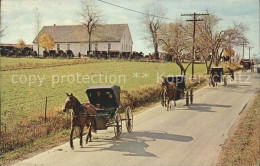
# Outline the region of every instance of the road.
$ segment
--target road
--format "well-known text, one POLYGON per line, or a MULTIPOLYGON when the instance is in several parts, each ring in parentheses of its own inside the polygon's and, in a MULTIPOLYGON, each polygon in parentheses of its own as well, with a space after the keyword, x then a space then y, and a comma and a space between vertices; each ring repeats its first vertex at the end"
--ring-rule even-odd
MULTIPOLYGON (((160 104, 134 116, 134 127, 133 132, 129 134, 124 126, 123 132, 119 140, 114 139, 113 129, 101 131, 94 135, 94 141, 84 146, 84 148, 79 148, 79 139, 74 139, 75 151, 70 150, 68 142, 62 145, 15 164, 16 166, 45 165, 54 165, 56 166, 73 165, 120 166, 145 165, 153 166, 196 165, 205 166, 216 165, 221 148, 221 145, 228 136, 229 131, 239 118, 242 111, 255 94, 259 85, 260 75, 256 73, 252 73, 248 72, 250 78, 247 83, 233 82, 229 82, 228 86, 208 87, 197 90, 194 94, 194 104, 188 107, 184 105, 186 101, 182 100, 177 102, 177 106, 167 112, 160 104)), ((241 77, 244 82, 246 77, 241 77)))

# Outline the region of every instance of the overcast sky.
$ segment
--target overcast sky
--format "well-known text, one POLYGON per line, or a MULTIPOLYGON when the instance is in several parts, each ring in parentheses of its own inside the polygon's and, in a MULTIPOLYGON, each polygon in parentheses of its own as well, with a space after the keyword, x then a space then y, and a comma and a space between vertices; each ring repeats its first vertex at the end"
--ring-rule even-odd
MULTIPOLYGON (((37 7, 41 15, 41 26, 57 24, 55 25, 69 25, 80 24, 81 19, 79 13, 81 8, 80 5, 80 0, 1 0, 2 4, 2 25, 6 27, 5 36, 1 38, 1 43, 16 43, 20 39, 24 39, 27 44, 31 44, 35 36, 35 30, 34 9, 37 7)), ((214 13, 221 18, 219 26, 222 30, 233 25, 233 22, 246 24, 249 29, 246 35, 254 48, 251 51, 251 55, 255 54, 259 57, 259 0, 161 0, 159 1, 165 9, 168 18, 177 19, 188 19, 180 15, 184 13, 205 12, 206 9, 214 13)), ((125 23, 129 25, 134 43, 133 49, 137 51, 142 51, 146 53, 154 51, 149 46, 148 42, 144 40, 145 33, 144 28, 141 22, 143 15, 112 6, 101 2, 97 0, 95 0, 102 12, 103 18, 103 23, 116 23, 120 24, 125 23)), ((139 11, 143 10, 144 6, 152 0, 103 0, 111 3, 139 11)), ((242 55, 242 48, 235 50, 242 55)), ((248 56, 248 47, 244 55, 248 56)))

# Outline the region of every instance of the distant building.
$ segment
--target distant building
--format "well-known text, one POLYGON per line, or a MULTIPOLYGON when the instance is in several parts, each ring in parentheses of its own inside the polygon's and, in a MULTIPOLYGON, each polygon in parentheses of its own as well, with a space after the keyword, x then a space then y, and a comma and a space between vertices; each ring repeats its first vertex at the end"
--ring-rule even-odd
MULTIPOLYGON (((99 24, 96 28, 92 35, 91 42, 91 51, 111 51, 128 52, 132 52, 133 45, 133 41, 131 35, 128 24, 99 24)), ((58 26, 54 24, 54 26, 44 26, 39 33, 39 37, 45 33, 49 33, 53 38, 55 45, 53 49, 57 51, 61 50, 65 51, 72 50, 76 57, 79 52, 86 55, 89 47, 88 38, 87 27, 83 25, 68 25, 58 26)), ((37 35, 33 42, 33 50, 38 52, 37 35)), ((44 48, 40 47, 39 51, 41 56, 43 54, 44 48)))

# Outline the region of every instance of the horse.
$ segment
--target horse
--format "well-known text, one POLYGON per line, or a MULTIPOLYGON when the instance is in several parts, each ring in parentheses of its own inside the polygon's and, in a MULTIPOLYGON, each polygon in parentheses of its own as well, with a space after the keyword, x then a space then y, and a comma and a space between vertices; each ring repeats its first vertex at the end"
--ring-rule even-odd
POLYGON ((149 60, 155 59, 154 58, 154 54, 149 53, 149 60))
POLYGON ((229 67, 228 66, 229 73, 232 79, 233 81, 234 79, 234 71, 229 67))
POLYGON ((212 73, 214 72, 212 72, 210 78, 209 86, 211 83, 213 87, 217 86, 217 82, 219 81, 219 77, 220 77, 217 72, 212 73))
POLYGON ((92 134, 91 136, 91 131, 92 129, 95 133, 96 131, 96 123, 95 118, 90 115, 96 115, 96 108, 92 105, 88 103, 86 104, 81 104, 77 98, 71 93, 71 95, 70 96, 67 92, 67 98, 65 104, 65 106, 63 112, 67 112, 69 110, 67 109, 72 109, 71 116, 71 123, 70 142, 70 146, 72 150, 74 149, 73 142, 73 132, 75 127, 78 126, 80 129, 80 145, 81 149, 83 147, 82 142, 83 132, 85 124, 88 128, 88 133, 86 139, 86 145, 88 142, 90 138, 90 143, 92 140, 91 141, 92 134))
MULTIPOLYGON (((172 82, 169 83, 166 78, 163 77, 162 86, 162 95, 163 103, 162 101, 163 106, 167 106, 166 107, 167 112, 169 108, 170 101, 174 100, 174 106, 176 106, 176 102, 177 88, 176 84, 172 82)), ((170 107, 171 109, 171 104, 170 107)))
POLYGON ((242 60, 241 60, 240 64, 242 64, 243 65, 242 70, 243 73, 245 71, 248 70, 248 63, 242 60))

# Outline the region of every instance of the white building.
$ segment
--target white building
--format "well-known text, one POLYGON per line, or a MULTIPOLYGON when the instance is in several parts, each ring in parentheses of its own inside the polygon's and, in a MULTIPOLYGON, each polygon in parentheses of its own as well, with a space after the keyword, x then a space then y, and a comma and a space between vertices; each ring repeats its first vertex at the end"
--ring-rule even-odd
MULTIPOLYGON (((99 24, 96 28, 92 35, 91 42, 91 50, 102 51, 111 51, 128 52, 132 52, 133 45, 133 41, 131 35, 128 24, 99 24)), ((76 57, 79 52, 86 55, 89 50, 87 27, 83 25, 67 25, 59 26, 55 25, 53 26, 44 26, 39 33, 39 37, 45 33, 49 33, 52 37, 54 41, 55 45, 53 49, 57 51, 61 50, 65 51, 68 50, 72 50, 76 57)), ((38 53, 38 42, 37 35, 33 42, 33 50, 38 53)), ((44 48, 40 47, 39 52, 41 56, 43 54, 44 48)))

